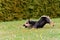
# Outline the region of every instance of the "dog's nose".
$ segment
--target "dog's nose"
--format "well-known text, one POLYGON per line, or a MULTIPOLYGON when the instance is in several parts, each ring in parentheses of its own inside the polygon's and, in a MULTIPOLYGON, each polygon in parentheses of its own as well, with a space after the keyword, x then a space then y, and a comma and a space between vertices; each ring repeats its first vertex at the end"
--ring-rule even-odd
POLYGON ((22 25, 25 26, 26 29, 28 27, 24 25, 26 24, 22 25))

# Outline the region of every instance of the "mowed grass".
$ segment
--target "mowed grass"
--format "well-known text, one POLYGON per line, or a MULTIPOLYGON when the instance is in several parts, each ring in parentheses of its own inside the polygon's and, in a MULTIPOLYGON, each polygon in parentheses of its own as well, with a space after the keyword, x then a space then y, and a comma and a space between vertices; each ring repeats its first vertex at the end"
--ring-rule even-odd
POLYGON ((54 21, 55 25, 56 26, 52 27, 48 24, 43 27, 45 28, 36 29, 32 29, 24 28, 22 25, 24 24, 26 20, 16 21, 4 22, 0 22, 0 40, 60 40, 60 18, 53 18, 55 19, 51 19, 54 21))

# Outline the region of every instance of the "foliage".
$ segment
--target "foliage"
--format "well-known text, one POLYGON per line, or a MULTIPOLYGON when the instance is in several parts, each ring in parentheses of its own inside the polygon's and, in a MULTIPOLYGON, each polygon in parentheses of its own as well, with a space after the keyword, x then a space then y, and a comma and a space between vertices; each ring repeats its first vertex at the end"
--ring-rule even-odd
POLYGON ((48 15, 53 18, 54 17, 60 17, 60 0, 0 0, 0 19, 1 21, 5 21, 18 20, 32 18, 38 18, 42 15, 48 15))

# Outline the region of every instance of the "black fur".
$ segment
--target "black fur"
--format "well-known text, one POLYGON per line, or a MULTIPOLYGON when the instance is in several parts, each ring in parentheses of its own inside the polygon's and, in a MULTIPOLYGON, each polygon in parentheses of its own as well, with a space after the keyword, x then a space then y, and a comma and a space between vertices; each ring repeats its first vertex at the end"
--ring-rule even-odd
POLYGON ((41 17, 41 18, 38 22, 37 21, 33 27, 36 28, 43 28, 46 23, 50 23, 50 20, 46 17, 41 17))

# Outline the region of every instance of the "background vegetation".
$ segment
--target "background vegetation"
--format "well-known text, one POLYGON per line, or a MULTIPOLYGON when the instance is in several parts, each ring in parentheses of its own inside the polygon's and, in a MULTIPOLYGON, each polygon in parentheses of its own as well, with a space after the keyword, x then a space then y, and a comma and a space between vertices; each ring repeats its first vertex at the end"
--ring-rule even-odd
POLYGON ((60 0, 0 0, 0 21, 5 21, 18 20, 32 18, 38 18, 42 15, 48 15, 52 18, 56 17, 60 17, 60 0))

